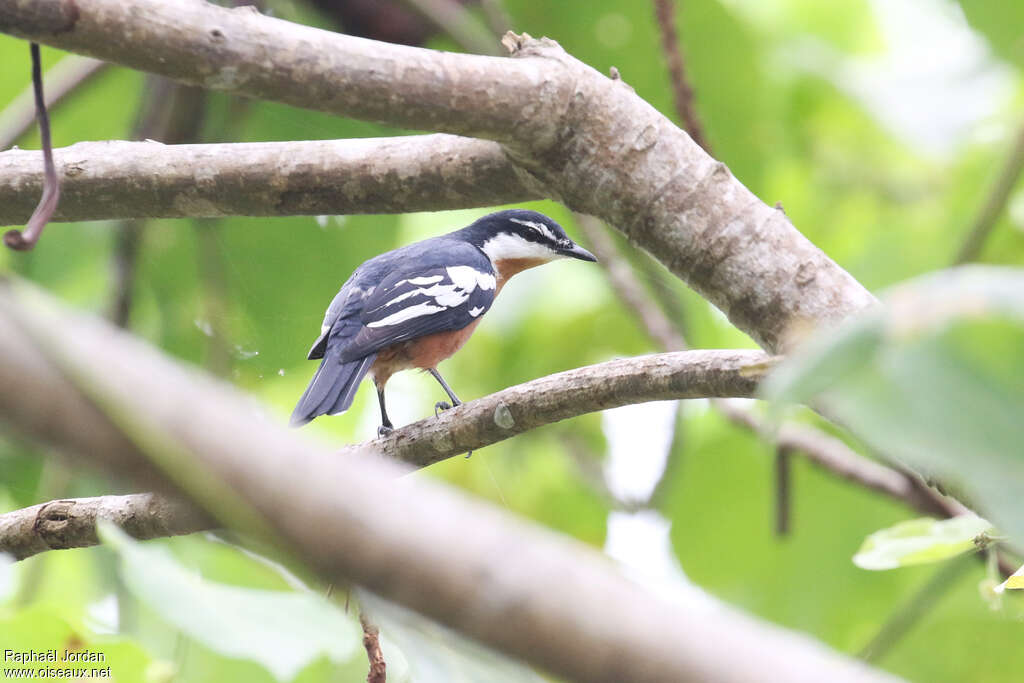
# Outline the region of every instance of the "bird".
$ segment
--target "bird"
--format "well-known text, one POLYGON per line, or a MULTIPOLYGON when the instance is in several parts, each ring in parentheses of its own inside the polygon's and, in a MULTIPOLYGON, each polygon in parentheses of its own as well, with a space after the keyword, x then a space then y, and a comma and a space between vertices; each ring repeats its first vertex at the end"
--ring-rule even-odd
POLYGON ((386 410, 385 386, 393 373, 415 368, 430 372, 451 400, 435 402, 435 415, 462 403, 436 368, 465 344, 508 280, 518 272, 564 257, 596 262, 596 256, 572 241, 557 222, 538 211, 511 209, 488 214, 462 229, 395 249, 368 260, 355 269, 328 306, 319 335, 306 358, 322 360, 289 420, 292 427, 303 426, 319 416, 340 414, 350 407, 362 379, 369 373, 376 387, 381 418, 378 436, 383 438, 395 429, 386 410))

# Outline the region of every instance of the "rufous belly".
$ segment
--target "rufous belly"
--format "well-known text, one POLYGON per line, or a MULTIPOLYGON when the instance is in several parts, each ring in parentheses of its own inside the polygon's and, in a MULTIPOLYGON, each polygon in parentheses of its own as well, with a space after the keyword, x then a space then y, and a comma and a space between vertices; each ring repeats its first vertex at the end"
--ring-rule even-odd
POLYGON ((377 385, 383 386, 393 374, 402 370, 413 368, 424 369, 434 368, 442 361, 450 357, 466 343, 481 320, 477 319, 462 329, 431 334, 390 346, 379 352, 376 360, 370 370, 377 385))

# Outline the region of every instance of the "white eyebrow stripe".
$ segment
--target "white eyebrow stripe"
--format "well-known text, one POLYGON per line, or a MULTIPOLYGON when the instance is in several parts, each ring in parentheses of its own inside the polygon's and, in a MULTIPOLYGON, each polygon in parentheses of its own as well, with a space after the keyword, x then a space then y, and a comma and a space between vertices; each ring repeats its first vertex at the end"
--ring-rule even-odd
POLYGON ((510 218, 509 220, 516 223, 539 230, 543 234, 550 240, 557 242, 558 240, 548 226, 542 223, 517 219, 515 218, 510 218))
POLYGON ((366 327, 373 328, 396 325, 418 317, 429 315, 448 310, 448 308, 443 306, 436 306, 428 302, 423 302, 403 309, 384 318, 367 324, 366 327))

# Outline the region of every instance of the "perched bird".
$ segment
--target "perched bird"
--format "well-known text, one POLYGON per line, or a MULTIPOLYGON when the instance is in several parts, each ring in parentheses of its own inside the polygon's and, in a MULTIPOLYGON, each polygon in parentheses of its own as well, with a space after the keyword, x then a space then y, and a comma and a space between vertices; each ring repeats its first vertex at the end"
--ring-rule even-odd
POLYGON ((515 209, 488 214, 463 229, 396 249, 363 262, 346 281, 327 309, 320 335, 309 352, 308 359, 323 359, 291 417, 291 426, 302 426, 320 415, 341 413, 350 407, 359 384, 367 373, 372 374, 379 400, 382 424, 377 433, 383 437, 394 429, 386 411, 384 389, 389 378, 398 371, 413 368, 426 369, 439 382, 452 402, 435 403, 435 413, 462 403, 438 372, 436 366, 463 346, 509 277, 521 271, 565 256, 595 262, 593 254, 575 244, 555 221, 538 212, 515 209))

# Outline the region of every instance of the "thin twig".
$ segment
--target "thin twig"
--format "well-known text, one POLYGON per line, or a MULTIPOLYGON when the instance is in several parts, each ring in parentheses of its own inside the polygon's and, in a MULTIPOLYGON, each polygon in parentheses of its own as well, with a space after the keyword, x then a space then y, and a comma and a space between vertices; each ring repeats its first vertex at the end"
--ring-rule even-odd
POLYGON ((502 54, 499 41, 461 4, 455 0, 402 0, 405 4, 420 14, 451 38, 455 43, 468 52, 479 54, 498 56, 502 54))
MULTIPOLYGON (((143 96, 133 129, 133 138, 139 140, 155 140, 168 144, 178 144, 196 141, 205 118, 206 96, 203 90, 177 84, 162 77, 150 76, 146 81, 143 96)), ((120 327, 128 328, 134 296, 137 264, 145 224, 145 220, 122 220, 115 228, 116 237, 112 260, 113 273, 109 311, 110 320, 120 327)))
POLYGON ((514 28, 511 18, 500 0, 480 0, 480 4, 485 18, 492 32, 497 36, 502 36, 508 31, 514 28))
POLYGON ((694 94, 686 75, 684 59, 681 52, 675 22, 675 10, 673 0, 654 0, 655 13, 661 34, 662 46, 672 82, 675 106, 686 130, 694 141, 710 154, 711 150, 706 138, 703 128, 694 106, 694 94))
MULTIPOLYGON (((78 55, 68 55, 46 72, 44 78, 47 85, 45 102, 49 110, 53 110, 58 103, 103 70, 109 63, 78 55)), ((9 148, 30 129, 36 119, 34 86, 30 86, 15 97, 11 102, 0 114, 0 150, 9 148)))
POLYGON ((897 607, 875 636, 859 653, 860 658, 872 663, 877 662, 891 650, 899 640, 907 634, 929 610, 936 606, 944 593, 951 589, 961 577, 976 566, 973 552, 952 559, 936 571, 933 575, 909 600, 906 604, 897 607))
POLYGON ((790 531, 791 505, 791 484, 792 480, 791 467, 791 459, 792 453, 790 449, 782 445, 777 445, 775 456, 775 489, 776 493, 775 504, 776 533, 779 537, 788 535, 790 531))
POLYGON ((29 45, 32 61, 32 78, 35 98, 36 112, 39 127, 44 163, 44 183, 42 196, 24 231, 11 230, 4 234, 4 243, 10 248, 16 250, 29 250, 36 244, 43 230, 56 209, 60 195, 60 186, 53 159, 49 120, 43 90, 41 62, 39 45, 33 42, 29 45))
POLYGON ((1024 169, 1024 126, 1022 126, 1009 155, 989 195, 982 206, 954 260, 955 266, 975 260, 980 254, 986 240, 995 226, 1006 205, 1012 190, 1024 169))
POLYGON ((367 683, 386 683, 386 666, 379 640, 379 629, 367 616, 365 609, 360 607, 360 621, 363 632, 363 643, 369 663, 369 669, 367 677, 367 683))

